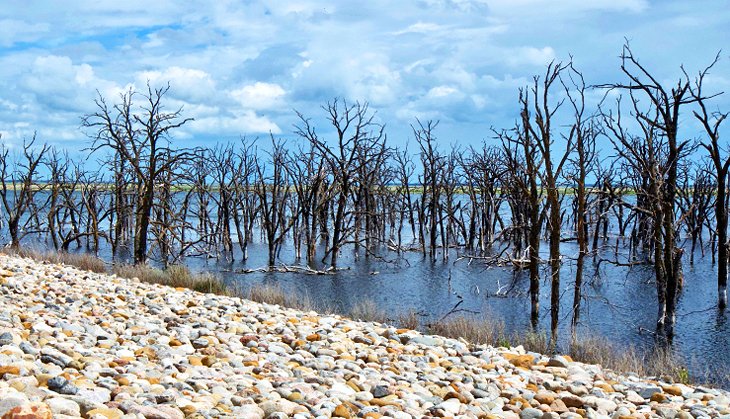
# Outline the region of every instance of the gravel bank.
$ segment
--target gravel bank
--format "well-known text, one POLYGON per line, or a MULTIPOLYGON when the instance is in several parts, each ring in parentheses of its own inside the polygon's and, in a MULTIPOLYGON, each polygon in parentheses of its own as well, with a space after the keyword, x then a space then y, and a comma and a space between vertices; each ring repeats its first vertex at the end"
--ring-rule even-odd
POLYGON ((565 357, 550 357, 513 348, 471 347, 464 342, 381 325, 293 310, 239 299, 170 288, 0 255, 0 418, 141 418, 230 417, 237 418, 390 417, 399 419, 428 416, 447 417, 567 418, 730 417, 730 395, 724 391, 617 375, 598 366, 576 363, 565 357))

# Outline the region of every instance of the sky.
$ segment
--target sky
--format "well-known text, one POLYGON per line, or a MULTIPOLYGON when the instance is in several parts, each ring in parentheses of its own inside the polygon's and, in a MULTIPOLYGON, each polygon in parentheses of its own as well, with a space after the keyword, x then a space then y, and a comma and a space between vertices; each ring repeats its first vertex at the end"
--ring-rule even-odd
MULTIPOLYGON (((7 147, 16 147, 36 132, 39 140, 76 152, 88 145, 90 133, 81 128, 81 116, 94 111, 97 94, 114 103, 123 91, 171 83, 165 109, 183 108, 183 116, 195 119, 173 133, 172 144, 182 147, 234 141, 241 137, 266 137, 270 134, 295 141, 296 110, 312 119, 324 136, 328 131, 321 106, 336 97, 369 103, 377 121, 386 125, 389 143, 399 146, 412 141, 411 127, 416 119, 440 121, 436 135, 442 145, 476 146, 495 141, 491 130, 512 127, 517 114, 517 90, 544 72, 548 62, 573 60, 590 85, 621 81, 619 54, 626 39, 644 65, 670 86, 681 76, 680 64, 692 74, 705 67, 721 49, 721 60, 708 79, 708 90, 729 92, 713 100, 718 109, 730 109, 730 10, 727 0, 447 0, 351 1, 345 0, 247 1, 79 0, 66 2, 31 0, 22 2, 6 0, 0 9, 0 132, 7 147)), ((594 106, 606 92, 596 89, 589 92, 588 101, 594 106)), ((684 117, 692 125, 690 113, 684 117)))

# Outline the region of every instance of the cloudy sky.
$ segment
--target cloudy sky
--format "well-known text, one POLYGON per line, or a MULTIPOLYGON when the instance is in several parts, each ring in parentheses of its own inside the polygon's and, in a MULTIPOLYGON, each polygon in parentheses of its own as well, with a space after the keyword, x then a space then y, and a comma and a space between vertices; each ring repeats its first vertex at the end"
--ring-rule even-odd
MULTIPOLYGON (((154 85, 171 83, 168 107, 184 106, 184 115, 196 119, 175 134, 174 142, 184 145, 233 140, 243 135, 292 137, 296 109, 316 119, 323 115, 319 106, 335 96, 369 102, 381 122, 386 123, 391 143, 404 144, 415 118, 441 120, 438 135, 443 144, 476 144, 491 138, 490 127, 508 127, 514 122, 517 91, 552 60, 567 60, 571 56, 590 84, 620 80, 618 55, 626 37, 641 61, 667 83, 677 79, 681 63, 692 73, 708 64, 720 48, 725 50, 711 80, 713 89, 729 91, 728 95, 715 101, 720 106, 730 105, 730 10, 726 1, 624 0, 385 0, 207 1, 124 0, 120 1, 77 0, 70 2, 32 0, 5 2, 0 10, 0 130, 7 145, 17 144, 37 131, 40 140, 78 151, 88 140, 80 125, 80 116, 93 111, 96 91, 113 102, 124 89, 143 87, 148 80, 154 85)), ((596 100, 603 93, 593 92, 590 100, 596 100)))

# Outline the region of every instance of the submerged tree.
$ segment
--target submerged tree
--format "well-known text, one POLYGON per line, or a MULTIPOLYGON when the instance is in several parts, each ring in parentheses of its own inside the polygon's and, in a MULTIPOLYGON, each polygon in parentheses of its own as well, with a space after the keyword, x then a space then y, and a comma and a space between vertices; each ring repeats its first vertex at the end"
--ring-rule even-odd
POLYGON ((595 119, 587 114, 585 102, 586 85, 582 74, 570 63, 567 69, 567 77, 560 77, 573 112, 573 120, 567 138, 567 142, 574 145, 574 152, 570 154, 566 178, 571 182, 575 192, 573 205, 575 222, 576 238, 579 249, 576 261, 572 321, 571 319, 572 332, 575 333, 580 316, 580 311, 585 260, 589 250, 588 211, 588 203, 589 191, 587 185, 587 181, 595 166, 597 129, 595 125, 595 119))
POLYGON ((345 101, 336 99, 324 106, 328 121, 335 132, 335 137, 332 143, 320 137, 311 121, 299 113, 300 124, 296 127, 296 133, 311 144, 326 164, 334 188, 332 230, 331 241, 324 257, 329 257, 331 269, 337 268, 339 253, 353 231, 348 221, 351 215, 349 204, 353 194, 362 180, 359 168, 370 163, 387 150, 383 146, 385 142, 384 127, 375 121, 367 103, 349 104, 345 101))
POLYGON ((715 214, 716 220, 716 230, 718 245, 717 253, 718 267, 717 281, 718 285, 718 308, 724 310, 727 306, 728 247, 727 231, 728 225, 727 180, 730 167, 730 150, 722 146, 720 139, 720 127, 730 113, 726 112, 708 110, 708 100, 719 95, 715 94, 708 96, 703 95, 703 83, 709 72, 719 60, 719 53, 713 62, 698 75, 693 84, 689 89, 692 97, 698 104, 699 110, 694 112, 694 116, 701 124, 707 137, 701 142, 701 146, 706 150, 709 156, 714 170, 712 174, 716 182, 715 214))
POLYGON ((148 256, 148 234, 156 188, 163 180, 162 176, 181 160, 192 156, 189 152, 170 146, 170 132, 193 119, 182 117, 182 108, 169 112, 165 111, 163 100, 170 89, 170 85, 160 88, 154 88, 148 83, 146 93, 140 93, 131 89, 120 95, 120 102, 109 106, 101 93, 95 101, 98 111, 83 116, 82 125, 91 131, 90 135, 93 140, 91 150, 111 149, 116 157, 125 163, 134 174, 135 192, 134 213, 134 240, 133 253, 134 263, 144 263, 148 256), (138 97, 143 104, 135 104, 138 97))
POLYGON ((666 87, 640 63, 626 43, 621 54, 621 69, 629 82, 603 85, 607 88, 627 92, 630 98, 633 118, 644 134, 640 137, 629 134, 618 118, 610 116, 604 119, 610 125, 618 152, 645 175, 650 185, 646 198, 653 201, 648 213, 653 223, 654 264, 659 304, 657 327, 668 336, 672 337, 676 314, 676 307, 681 276, 681 259, 682 251, 677 244, 677 226, 676 205, 679 162, 688 152, 691 141, 679 138, 680 110, 687 105, 698 101, 692 96, 689 77, 681 77, 674 87, 666 87))
POLYGON ((39 149, 33 148, 36 140, 35 134, 30 141, 24 141, 22 148, 22 154, 13 158, 4 143, 0 146, 0 197, 4 210, 3 214, 6 222, 11 241, 10 246, 14 249, 19 249, 22 238, 29 234, 42 232, 41 225, 39 218, 41 208, 38 208, 35 198, 43 188, 37 183, 40 168, 44 158, 50 148, 47 144, 43 144, 39 149))

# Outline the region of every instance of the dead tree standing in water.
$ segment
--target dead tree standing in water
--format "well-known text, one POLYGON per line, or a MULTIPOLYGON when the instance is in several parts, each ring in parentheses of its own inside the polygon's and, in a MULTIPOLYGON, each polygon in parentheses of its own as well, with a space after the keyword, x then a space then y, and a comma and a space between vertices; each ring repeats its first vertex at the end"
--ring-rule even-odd
MULTIPOLYGON (((656 208, 652 215, 655 226, 654 236, 655 254, 654 262, 659 298, 659 313, 657 323, 658 329, 668 337, 672 338, 676 315, 676 306, 681 274, 681 250, 677 245, 677 220, 675 208, 677 192, 677 174, 679 162, 688 150, 690 141, 678 138, 680 111, 685 105, 697 102, 697 98, 692 97, 689 77, 681 77, 674 88, 666 88, 640 63, 627 44, 623 47, 621 71, 628 77, 629 82, 604 85, 603 87, 629 92, 631 99, 634 118, 643 130, 645 140, 656 139, 659 147, 654 149, 653 161, 647 161, 647 154, 636 156, 640 149, 636 147, 631 154, 645 163, 660 166, 655 168, 643 167, 653 173, 652 180, 654 198, 658 199, 656 208), (648 107, 639 101, 641 97, 648 100, 648 107)), ((629 147, 633 144, 621 140, 622 144, 629 147)))
MULTIPOLYGON (((544 218, 542 208, 543 190, 538 183, 539 176, 542 166, 542 162, 536 140, 532 135, 529 126, 529 113, 522 111, 521 120, 511 133, 507 131, 498 134, 502 144, 507 169, 505 170, 502 182, 509 190, 508 200, 512 213, 513 243, 518 251, 515 255, 518 259, 514 262, 516 268, 521 268, 526 264, 522 249, 526 238, 527 244, 526 253, 530 284, 529 288, 531 303, 531 327, 537 330, 539 318, 539 304, 540 282, 539 264, 540 236, 544 222, 544 218)), ((520 90, 520 103, 526 102, 526 91, 520 90)))
POLYGON ((297 218, 299 214, 294 214, 290 217, 287 216, 288 203, 291 197, 289 175, 285 167, 288 162, 288 156, 283 143, 272 138, 272 150, 270 154, 270 159, 267 163, 258 158, 256 163, 257 179, 253 187, 261 206, 261 224, 266 237, 268 248, 268 267, 271 268, 275 266, 276 257, 286 235, 293 225, 293 220, 297 218))
POLYGON ((9 151, 4 144, 0 145, 0 197, 4 211, 3 215, 7 224, 11 248, 18 249, 22 238, 28 234, 40 232, 36 229, 29 228, 32 224, 34 218, 39 217, 39 210, 35 204, 35 197, 42 189, 37 183, 38 171, 43 160, 50 147, 45 144, 38 149, 34 149, 35 136, 29 141, 23 143, 22 155, 12 162, 9 156, 9 151))
MULTIPOLYGON (((441 201, 444 169, 447 163, 447 158, 440 153, 436 145, 435 129, 439 121, 428 121, 424 124, 419 119, 417 127, 412 127, 415 138, 421 150, 420 157, 423 171, 421 184, 423 188, 421 196, 421 214, 420 220, 422 230, 427 222, 427 232, 429 239, 429 256, 432 261, 436 261, 437 242, 442 209, 441 201)), ((446 242, 441 228, 442 242, 446 242)), ((444 261, 447 250, 444 245, 444 261)))
POLYGON ((699 111, 694 111, 694 116, 702 125, 707 137, 700 145, 708 152, 714 169, 713 175, 717 184, 716 188, 715 213, 717 223, 716 230, 718 245, 717 255, 718 265, 718 308, 723 311, 727 306, 728 247, 727 231, 728 223, 727 180, 730 167, 730 153, 727 149, 723 149, 720 142, 720 127, 728 116, 729 112, 709 111, 707 101, 718 94, 704 96, 702 92, 702 84, 709 71, 719 59, 719 54, 713 62, 703 71, 699 75, 690 89, 690 93, 699 106, 699 111))
POLYGON ((182 159, 190 157, 187 152, 174 150, 169 147, 169 136, 171 131, 192 120, 191 118, 181 119, 182 107, 170 113, 164 110, 163 100, 170 87, 154 88, 147 84, 147 93, 141 94, 131 90, 121 94, 120 102, 110 107, 101 95, 95 100, 98 110, 94 113, 85 115, 82 120, 83 126, 91 130, 92 144, 91 150, 111 149, 115 154, 119 155, 135 174, 136 192, 133 259, 135 264, 144 263, 147 259, 148 232, 156 188, 163 174, 182 159), (142 97, 143 105, 137 107, 134 103, 138 96, 142 97))
POLYGON ((582 74, 574 68, 571 62, 567 69, 568 73, 567 77, 560 79, 563 85, 570 104, 572 106, 574 119, 568 135, 568 144, 574 144, 575 149, 569 160, 570 168, 566 176, 573 184, 574 189, 575 227, 579 250, 576 262, 572 319, 571 324, 571 329, 574 336, 580 316, 580 309, 585 258, 589 251, 588 226, 587 218, 588 212, 588 193, 586 182, 588 175, 592 172, 595 161, 595 145, 596 131, 593 120, 586 116, 585 103, 585 96, 586 86, 582 74))
POLYGON ((566 138, 567 143, 561 154, 556 154, 551 150, 554 143, 552 125, 552 119, 564 101, 559 101, 553 106, 550 99, 550 89, 567 67, 561 64, 550 63, 541 84, 536 76, 531 91, 533 104, 530 104, 529 93, 521 96, 522 113, 526 129, 534 140, 542 160, 542 170, 538 172, 541 182, 541 187, 545 189, 548 227, 549 243, 549 261, 551 276, 551 344, 554 348, 557 341, 557 333, 559 317, 560 295, 560 269, 561 265, 560 244, 562 222, 561 209, 562 198, 558 188, 564 165, 574 147, 572 135, 566 138), (534 122, 530 115, 531 109, 534 113, 534 122))
POLYGON ((363 157, 371 158, 383 149, 382 144, 385 140, 384 126, 376 123, 367 103, 350 105, 345 101, 336 99, 323 107, 327 114, 327 119, 335 130, 336 142, 332 146, 319 136, 310 120, 298 113, 300 123, 296 130, 297 134, 310 142, 324 160, 331 175, 336 197, 333 201, 332 237, 323 260, 330 256, 330 267, 336 269, 340 251, 352 232, 352 226, 348 224, 349 212, 349 202, 360 181, 359 176, 359 166, 367 163, 362 161, 363 157))

